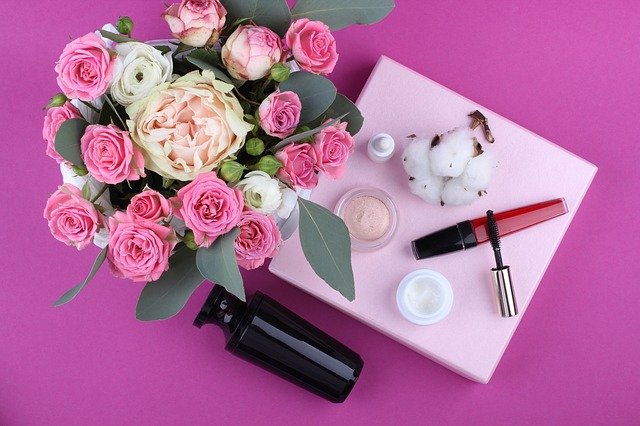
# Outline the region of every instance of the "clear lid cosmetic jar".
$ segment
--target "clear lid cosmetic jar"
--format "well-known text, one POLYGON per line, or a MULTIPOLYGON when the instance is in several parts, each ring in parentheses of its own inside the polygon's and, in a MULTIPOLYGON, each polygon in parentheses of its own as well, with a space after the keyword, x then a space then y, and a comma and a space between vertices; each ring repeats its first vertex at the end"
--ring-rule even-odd
POLYGON ((452 288, 448 280, 441 274, 435 271, 427 269, 420 269, 412 272, 405 276, 401 281, 397 290, 396 297, 397 303, 399 310, 404 317, 411 322, 420 325, 428 325, 436 323, 444 319, 450 311, 453 304, 453 293, 452 288))
POLYGON ((376 188, 355 188, 344 194, 337 203, 335 213, 343 219, 349 231, 353 250, 360 251, 371 251, 379 249, 388 243, 395 233, 398 221, 397 208, 390 196, 385 192, 376 188))

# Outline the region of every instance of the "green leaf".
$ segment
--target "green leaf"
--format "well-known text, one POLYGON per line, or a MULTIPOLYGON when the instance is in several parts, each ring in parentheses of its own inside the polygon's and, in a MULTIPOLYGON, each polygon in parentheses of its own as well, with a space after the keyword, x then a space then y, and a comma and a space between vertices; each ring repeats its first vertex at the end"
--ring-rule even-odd
POLYGON ((205 62, 210 65, 216 66, 220 63, 220 59, 217 52, 215 50, 204 48, 198 48, 191 52, 188 56, 190 58, 194 58, 205 62))
POLYGON ((321 20, 333 30, 338 30, 353 24, 370 24, 380 21, 392 11, 395 6, 394 0, 298 0, 291 12, 293 19, 307 18, 311 20, 321 20))
POLYGON ((348 229, 341 219, 325 208, 308 200, 298 197, 299 211, 299 230, 300 240, 304 255, 317 275, 333 288, 341 293, 348 300, 352 302, 355 298, 355 288, 351 260, 351 243, 348 229))
POLYGON ((345 119, 347 123, 347 129, 352 135, 356 135, 362 127, 364 120, 364 118, 355 104, 342 94, 337 94, 336 99, 323 115, 323 121, 334 117, 343 116, 344 114, 348 114, 345 119))
POLYGON ((302 106, 300 120, 300 124, 305 124, 317 118, 331 106, 335 99, 337 91, 333 83, 325 77, 307 72, 301 71, 292 73, 288 79, 279 85, 279 91, 291 91, 296 93, 300 99, 302 106))
POLYGON ((236 22, 243 19, 253 21, 256 25, 268 27, 283 38, 291 23, 291 15, 286 0, 222 0, 221 2, 227 10, 227 22, 236 22))
POLYGON ((189 298, 204 280, 196 267, 195 252, 182 245, 170 258, 170 268, 156 281, 147 283, 140 294, 136 309, 136 319, 143 321, 150 321, 164 319, 174 316, 184 307, 189 298))
POLYGON ((104 125, 108 125, 113 123, 112 111, 111 107, 107 104, 104 104, 100 112, 98 120, 98 124, 104 125))
POLYGON ((117 43, 132 42, 136 42, 139 40, 136 40, 127 36, 115 33, 105 30, 99 30, 99 31, 102 37, 115 42, 117 43))
POLYGON ((228 291, 243 301, 246 301, 242 278, 240 274, 235 256, 235 251, 234 242, 239 233, 239 229, 235 228, 223 236, 218 237, 210 247, 202 247, 197 250, 196 260, 198 269, 203 276, 210 281, 223 286, 228 291))
POLYGON ((214 65, 207 62, 197 57, 187 56, 186 60, 190 63, 202 70, 211 70, 215 74, 216 78, 222 81, 233 85, 237 88, 243 86, 244 82, 240 80, 237 80, 229 76, 223 71, 214 65))
POLYGON ((55 307, 63 305, 74 299, 79 292, 91 281, 103 263, 106 257, 108 246, 102 249, 95 260, 93 265, 88 275, 84 281, 70 289, 54 302, 52 306, 56 306, 55 307))
POLYGON ((154 48, 160 51, 163 56, 171 51, 171 49, 169 46, 161 45, 153 45, 154 48))
POLYGON ((83 198, 87 200, 91 200, 91 189, 89 181, 87 181, 83 186, 81 191, 82 193, 83 198))
POLYGON ((323 129, 330 126, 334 125, 347 115, 345 114, 325 123, 311 130, 295 134, 283 140, 270 149, 271 152, 276 152, 280 149, 291 143, 299 141, 307 138, 314 135, 319 132, 323 129))
POLYGON ((177 46, 173 54, 174 57, 179 54, 190 50, 194 49, 194 47, 181 42, 180 42, 177 46))
POLYGON ((63 122, 58 131, 55 138, 55 146, 56 150, 64 159, 77 166, 84 166, 80 145, 80 140, 84 133, 89 123, 83 119, 79 118, 73 118, 63 122))

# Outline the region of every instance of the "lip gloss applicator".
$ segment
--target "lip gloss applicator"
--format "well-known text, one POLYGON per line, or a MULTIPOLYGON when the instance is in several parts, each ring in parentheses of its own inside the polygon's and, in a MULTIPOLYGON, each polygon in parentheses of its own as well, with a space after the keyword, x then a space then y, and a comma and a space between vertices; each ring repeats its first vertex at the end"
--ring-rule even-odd
MULTIPOLYGON (((465 249, 470 248, 482 243, 489 241, 489 235, 487 229, 487 217, 483 216, 478 218, 461 222, 415 240, 411 244, 414 256, 418 260, 465 249)), ((510 234, 567 213, 568 209, 564 197, 534 204, 494 214, 500 237, 510 234)))

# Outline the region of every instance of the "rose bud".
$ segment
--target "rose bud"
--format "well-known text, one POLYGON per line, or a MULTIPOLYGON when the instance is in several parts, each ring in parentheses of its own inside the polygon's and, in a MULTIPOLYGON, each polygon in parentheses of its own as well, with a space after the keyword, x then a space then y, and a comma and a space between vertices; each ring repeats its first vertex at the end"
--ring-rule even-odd
POLYGON ((212 46, 216 43, 225 24, 227 11, 219 0, 184 0, 179 4, 172 4, 162 15, 167 22, 174 37, 178 38, 184 44, 195 47, 212 46))
POLYGON ((121 16, 117 22, 116 27, 117 31, 121 34, 129 36, 131 35, 133 27, 133 22, 131 18, 127 16, 121 16))
POLYGON ((223 63, 232 77, 241 80, 257 80, 266 76, 274 65, 280 61, 283 55, 281 41, 277 34, 265 27, 249 25, 240 25, 229 37, 222 48, 221 54, 223 63))
POLYGON ((235 161, 225 161, 222 165, 220 169, 220 177, 227 182, 231 183, 236 182, 240 180, 245 169, 243 165, 235 161))

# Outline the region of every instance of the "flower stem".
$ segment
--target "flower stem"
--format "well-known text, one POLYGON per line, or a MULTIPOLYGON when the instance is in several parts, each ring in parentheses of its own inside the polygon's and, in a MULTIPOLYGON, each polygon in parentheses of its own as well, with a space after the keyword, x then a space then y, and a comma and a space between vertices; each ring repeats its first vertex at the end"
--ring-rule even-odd
POLYGON ((240 92, 237 88, 233 90, 241 99, 253 105, 259 106, 260 104, 260 103, 250 100, 240 93, 240 92))
POLYGON ((97 113, 100 113, 100 109, 99 109, 92 104, 86 101, 82 100, 79 102, 81 102, 88 107, 97 113))
POLYGON ((104 193, 107 189, 108 189, 109 185, 105 184, 101 190, 92 198, 90 202, 93 203, 95 203, 104 193))

